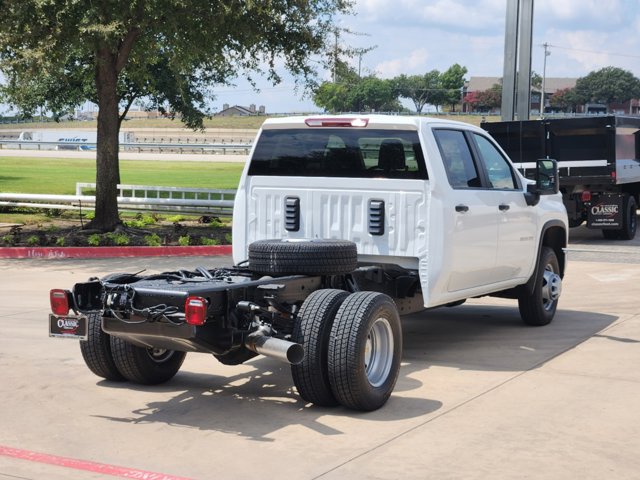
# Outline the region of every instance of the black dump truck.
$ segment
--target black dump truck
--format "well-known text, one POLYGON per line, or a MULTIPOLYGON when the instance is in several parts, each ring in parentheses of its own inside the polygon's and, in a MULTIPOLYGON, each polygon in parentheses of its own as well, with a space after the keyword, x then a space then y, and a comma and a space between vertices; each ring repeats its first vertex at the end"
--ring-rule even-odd
POLYGON ((601 229, 605 239, 631 240, 635 237, 637 225, 637 206, 640 200, 640 117, 610 115, 603 116, 496 122, 482 122, 481 127, 491 134, 523 173, 528 177, 533 173, 536 159, 551 158, 558 161, 561 191, 571 227, 578 227, 586 221, 588 228, 601 229))

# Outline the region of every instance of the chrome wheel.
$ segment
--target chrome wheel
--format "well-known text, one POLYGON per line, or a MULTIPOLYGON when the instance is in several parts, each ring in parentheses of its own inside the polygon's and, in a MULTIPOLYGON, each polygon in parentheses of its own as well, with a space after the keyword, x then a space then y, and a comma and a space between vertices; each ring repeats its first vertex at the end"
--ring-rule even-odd
POLYGON ((554 272, 551 265, 547 265, 543 274, 542 297, 543 308, 547 311, 553 309, 555 303, 560 297, 562 290, 562 279, 558 274, 554 272))
POLYGON ((383 318, 378 318, 373 324, 370 329, 367 336, 364 355, 365 371, 368 381, 373 387, 377 387, 383 384, 386 380, 390 372, 393 361, 394 346, 393 333, 390 325, 387 319, 383 318))

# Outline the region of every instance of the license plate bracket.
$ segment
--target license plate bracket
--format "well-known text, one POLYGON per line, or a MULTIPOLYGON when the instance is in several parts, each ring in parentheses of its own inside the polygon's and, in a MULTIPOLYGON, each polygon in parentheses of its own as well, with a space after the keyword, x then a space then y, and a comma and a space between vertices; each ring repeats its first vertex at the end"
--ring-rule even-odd
POLYGON ((66 315, 62 316, 51 314, 49 316, 49 336, 59 338, 69 338, 74 339, 87 340, 88 336, 88 320, 86 316, 82 315, 66 315))

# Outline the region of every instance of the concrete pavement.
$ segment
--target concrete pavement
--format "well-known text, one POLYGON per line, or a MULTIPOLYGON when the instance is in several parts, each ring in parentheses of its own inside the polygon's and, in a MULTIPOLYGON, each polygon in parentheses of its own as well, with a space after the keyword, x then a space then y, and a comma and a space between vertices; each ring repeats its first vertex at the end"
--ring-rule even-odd
POLYGON ((206 354, 190 354, 176 377, 164 386, 146 387, 102 381, 85 368, 76 342, 47 338, 48 290, 112 271, 137 271, 153 263, 154 270, 231 263, 230 258, 193 258, 66 260, 0 260, 0 395, 0 446, 18 449, 24 454, 14 457, 0 454, 0 478, 85 479, 110 478, 107 467, 124 467, 128 478, 260 479, 267 478, 432 479, 538 478, 636 479, 640 471, 640 294, 640 264, 630 243, 605 243, 588 231, 572 253, 559 311, 551 326, 536 328, 522 326, 514 301, 486 298, 473 300, 460 307, 439 309, 406 317, 403 323, 405 347, 400 378, 389 403, 378 412, 364 413, 305 405, 296 394, 287 366, 261 356, 238 367, 223 366, 206 354), (105 467, 81 469, 38 462, 31 451, 97 463, 105 467), (625 262, 600 261, 610 256, 626 258, 625 262))

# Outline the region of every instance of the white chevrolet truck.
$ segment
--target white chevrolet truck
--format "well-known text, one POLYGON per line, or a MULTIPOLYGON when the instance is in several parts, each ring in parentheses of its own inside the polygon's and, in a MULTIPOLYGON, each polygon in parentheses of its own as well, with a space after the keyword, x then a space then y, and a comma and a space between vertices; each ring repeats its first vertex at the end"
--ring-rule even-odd
POLYGON ((567 216, 559 193, 556 161, 539 159, 533 179, 525 179, 487 132, 468 124, 421 117, 357 116, 279 118, 267 120, 258 135, 236 194, 233 221, 233 267, 174 271, 151 275, 116 273, 75 285, 71 290, 51 290, 50 336, 80 338, 81 355, 92 372, 108 380, 152 384, 168 381, 177 373, 187 352, 209 353, 225 365, 241 364, 259 353, 291 364, 293 382, 303 400, 322 406, 343 405, 356 410, 374 410, 384 405, 395 387, 402 355, 401 315, 435 307, 459 305, 471 297, 494 296, 516 299, 520 316, 526 325, 541 326, 553 321, 566 268, 567 216))

